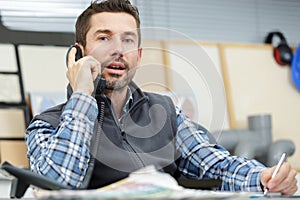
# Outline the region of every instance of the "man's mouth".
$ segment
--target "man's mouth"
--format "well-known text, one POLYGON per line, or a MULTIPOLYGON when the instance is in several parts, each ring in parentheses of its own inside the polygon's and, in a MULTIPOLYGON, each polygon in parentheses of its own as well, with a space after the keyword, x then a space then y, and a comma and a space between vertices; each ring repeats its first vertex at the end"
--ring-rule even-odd
POLYGON ((113 63, 109 63, 105 68, 105 72, 106 71, 110 74, 118 75, 122 75, 122 74, 125 70, 126 69, 125 65, 121 62, 111 62, 113 63))
POLYGON ((124 70, 124 68, 119 66, 108 66, 105 68, 109 69, 120 70, 124 70))

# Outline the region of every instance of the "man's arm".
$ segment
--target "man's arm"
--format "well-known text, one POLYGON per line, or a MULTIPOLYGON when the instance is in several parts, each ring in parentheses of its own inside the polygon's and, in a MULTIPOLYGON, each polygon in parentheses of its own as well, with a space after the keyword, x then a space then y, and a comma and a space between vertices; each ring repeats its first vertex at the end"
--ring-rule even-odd
POLYGON ((25 139, 28 150, 27 155, 30 160, 30 166, 33 171, 57 180, 57 181, 75 188, 80 186, 84 178, 90 157, 89 152, 90 142, 93 132, 94 122, 97 116, 98 112, 96 100, 90 96, 80 93, 73 93, 66 106, 61 116, 61 121, 58 127, 52 127, 49 123, 39 120, 37 120, 30 124, 26 130, 25 139))
POLYGON ((230 156, 229 152, 221 146, 216 144, 210 144, 205 130, 199 130, 192 121, 185 116, 181 111, 177 109, 177 117, 178 129, 176 141, 176 146, 181 154, 181 159, 179 168, 183 175, 193 178, 200 179, 206 178, 213 179, 222 179, 222 190, 239 191, 262 191, 260 180, 260 174, 265 167, 260 163, 254 160, 251 160, 235 156, 230 156))

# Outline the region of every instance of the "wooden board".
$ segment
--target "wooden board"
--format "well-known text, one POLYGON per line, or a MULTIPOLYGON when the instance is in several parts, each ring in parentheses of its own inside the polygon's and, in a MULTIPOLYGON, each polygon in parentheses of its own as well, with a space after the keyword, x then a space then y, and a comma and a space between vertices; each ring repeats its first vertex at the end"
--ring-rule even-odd
POLYGON ((26 156, 27 148, 26 150, 25 142, 23 141, 0 141, 0 156, 1 162, 7 161, 14 165, 19 167, 23 167, 28 168, 29 166, 29 161, 26 156))

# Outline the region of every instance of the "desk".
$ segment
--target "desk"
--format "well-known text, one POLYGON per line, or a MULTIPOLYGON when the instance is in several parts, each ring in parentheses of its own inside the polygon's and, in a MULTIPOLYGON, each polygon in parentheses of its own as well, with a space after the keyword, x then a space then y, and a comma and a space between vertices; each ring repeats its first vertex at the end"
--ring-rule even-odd
MULTIPOLYGON (((225 195, 222 195, 222 192, 217 192, 214 196, 214 192, 208 191, 203 191, 203 195, 201 198, 201 194, 196 195, 194 195, 199 197, 194 197, 184 198, 187 199, 229 199, 236 200, 240 199, 242 200, 255 199, 259 199, 263 200, 268 199, 274 199, 278 200, 283 199, 281 200, 292 199, 298 199, 300 200, 300 194, 297 194, 297 197, 283 198, 276 196, 265 198, 267 197, 260 196, 258 196, 262 194, 248 193, 230 193, 234 195, 230 195, 228 192, 224 192, 225 195)), ((110 199, 108 198, 103 198, 103 195, 99 195, 98 198, 95 192, 97 192, 98 191, 92 190, 84 190, 80 191, 76 190, 78 191, 68 191, 68 195, 64 198, 61 197, 63 196, 59 193, 64 193, 61 191, 45 191, 49 194, 54 194, 51 198, 52 199, 83 199, 81 200, 88 199, 110 199), (95 195, 93 195, 89 196, 89 194, 93 193, 94 191, 95 195), (72 196, 69 194, 73 194, 72 196)), ((9 197, 10 186, 10 182, 7 178, 5 184, 7 185, 1 185, 0 183, 0 190, 2 191, 7 190, 4 192, 8 194, 2 194, 0 198, 1 199, 7 200, 11 200, 9 197), (6 187, 1 187, 4 186, 6 187)), ((30 186, 22 199, 30 200, 39 199, 43 199, 43 198, 36 198, 34 193, 38 190, 34 190, 30 186)), ((155 198, 156 199, 173 199, 171 198, 165 198, 166 196, 162 197, 164 198, 155 198)), ((127 199, 123 198, 120 197, 116 198, 109 198, 112 199, 122 199, 120 200, 127 199)), ((44 196, 44 200, 45 199, 49 199, 50 197, 51 196, 44 196)), ((134 199, 138 199, 134 198, 130 197, 132 198, 128 198, 126 198, 131 200, 134 199)), ((146 195, 141 199, 147 199, 146 195)), ((149 199, 155 199, 153 198, 148 198, 149 199)), ((178 198, 172 198, 175 199, 180 199, 178 198)), ((40 192, 44 192, 44 191, 40 191, 40 192)), ((114 192, 118 193, 118 191, 114 192)), ((199 191, 201 190, 196 190, 199 191)))
MULTIPOLYGON (((189 189, 179 186, 176 180, 168 174, 157 171, 154 166, 149 166, 130 174, 130 176, 126 178, 107 186, 96 190, 73 190, 61 189, 67 186, 60 187, 61 190, 51 190, 53 191, 39 189, 32 193, 31 186, 26 193, 31 191, 31 195, 25 195, 23 199, 96 199, 138 199, 254 199, 252 198, 261 199, 300 199, 300 195, 292 197, 286 197, 274 196, 266 198, 260 193, 232 192, 218 192, 206 190, 193 189, 189 189)), ((49 184, 54 181, 47 178, 38 176, 30 171, 26 171, 26 173, 22 173, 21 178, 28 180, 37 179, 34 181, 42 181, 42 183, 49 184), (28 177, 23 176, 28 174, 28 177)), ((3 164, 2 167, 6 166, 5 170, 10 167, 18 172, 24 172, 24 169, 19 169, 7 164, 3 164)), ((27 186, 31 184, 33 183, 27 183, 27 186)))
MULTIPOLYGON (((284 199, 282 200, 290 199, 300 199, 300 196, 294 197, 280 197, 276 196, 272 197, 256 197, 252 196, 248 197, 246 193, 239 195, 236 192, 234 196, 223 196, 223 197, 219 195, 207 197, 195 196, 197 197, 180 198, 172 198, 174 197, 169 198, 165 197, 161 198, 147 198, 147 196, 135 198, 131 197, 127 197, 117 198, 113 197, 109 198, 110 197, 105 198, 101 197, 98 198, 94 196, 90 198, 86 196, 78 196, 74 195, 69 197, 61 196, 54 196, 42 198, 34 197, 24 197, 21 199, 31 200, 42 199, 62 200, 60 199, 74 200, 72 199, 81 200, 87 200, 91 199, 95 200, 99 199, 104 200, 102 199, 111 200, 125 200, 146 199, 144 200, 150 199, 148 200, 155 199, 155 200, 162 199, 162 200, 169 199, 183 199, 196 200, 205 199, 205 200, 209 199, 213 200, 214 199, 218 200, 223 199, 242 200, 255 199, 263 200, 268 199, 284 199)), ((0 198, 9 200, 11 198, 0 198)), ((223 192, 219 192, 219 194, 221 193, 223 192)))
MULTIPOLYGON (((240 199, 244 200, 249 199, 284 199, 300 199, 300 195, 294 196, 279 196, 278 194, 265 197, 260 193, 236 192, 220 192, 200 190, 180 189, 175 189, 165 188, 153 186, 146 186, 142 189, 138 188, 132 189, 132 185, 130 184, 125 187, 131 188, 130 190, 122 188, 122 190, 118 185, 115 190, 110 188, 106 190, 83 190, 49 191, 40 191, 35 194, 36 199, 66 199, 70 200, 77 199, 87 199, 91 200, 106 199, 123 200, 128 199, 132 200, 137 199, 147 199, 151 200, 164 199, 193 199, 197 200, 202 199, 231 199, 235 200, 240 199), (147 188, 147 190, 144 189, 147 188)), ((33 198, 24 198, 27 199, 35 199, 33 198)), ((144 186, 138 185, 142 188, 144 186)))

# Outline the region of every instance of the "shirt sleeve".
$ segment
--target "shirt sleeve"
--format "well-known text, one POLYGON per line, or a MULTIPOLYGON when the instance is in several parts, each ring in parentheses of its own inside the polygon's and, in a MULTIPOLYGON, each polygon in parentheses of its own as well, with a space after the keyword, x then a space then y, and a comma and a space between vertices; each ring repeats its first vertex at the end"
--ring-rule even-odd
POLYGON ((41 120, 37 120, 31 123, 28 127, 25 134, 25 140, 28 150, 27 155, 30 161, 31 170, 37 173, 47 176, 73 188, 79 187, 81 184, 84 178, 90 157, 89 152, 90 141, 93 133, 93 128, 96 117, 97 119, 98 112, 96 100, 90 96, 80 93, 73 93, 68 101, 64 110, 61 116, 61 120, 59 126, 54 128, 48 123, 41 120))
POLYGON ((220 145, 216 144, 210 144, 206 134, 206 130, 202 130, 197 127, 195 123, 190 120, 179 108, 176 108, 178 129, 176 140, 176 147, 182 156, 179 163, 179 169, 184 176, 196 179, 222 179, 222 185, 220 189, 226 191, 244 191, 255 192, 262 191, 260 180, 261 171, 265 168, 262 164, 255 160, 230 155, 226 149, 220 145))

